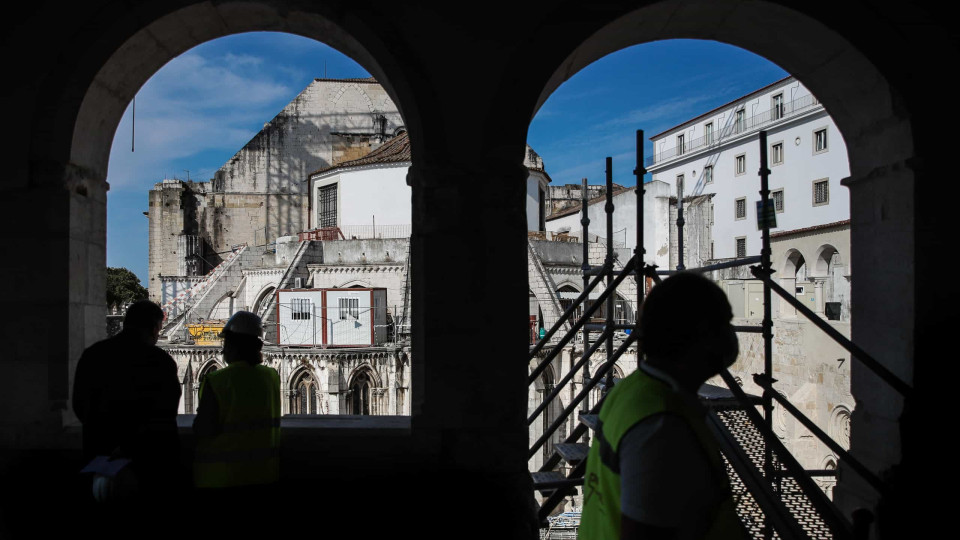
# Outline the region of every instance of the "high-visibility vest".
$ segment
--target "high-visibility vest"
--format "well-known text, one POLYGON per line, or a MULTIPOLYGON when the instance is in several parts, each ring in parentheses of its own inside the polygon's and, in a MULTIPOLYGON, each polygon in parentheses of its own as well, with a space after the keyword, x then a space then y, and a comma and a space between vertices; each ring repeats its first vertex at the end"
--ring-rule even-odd
POLYGON ((722 495, 715 503, 711 522, 705 525, 703 539, 740 539, 744 537, 730 493, 728 477, 715 440, 708 431, 700 411, 682 398, 666 383, 651 376, 639 369, 619 383, 609 394, 600 412, 597 431, 588 456, 583 489, 583 508, 577 537, 587 540, 615 540, 620 538, 621 516, 621 487, 619 446, 624 435, 637 423, 653 415, 665 412, 675 414, 684 419, 696 435, 709 461, 716 482, 722 495))
POLYGON ((280 414, 280 388, 279 374, 272 368, 239 361, 206 375, 200 389, 200 396, 208 386, 214 393, 218 401, 220 433, 212 437, 198 437, 194 467, 194 480, 197 487, 225 487, 273 483, 279 480, 280 414))

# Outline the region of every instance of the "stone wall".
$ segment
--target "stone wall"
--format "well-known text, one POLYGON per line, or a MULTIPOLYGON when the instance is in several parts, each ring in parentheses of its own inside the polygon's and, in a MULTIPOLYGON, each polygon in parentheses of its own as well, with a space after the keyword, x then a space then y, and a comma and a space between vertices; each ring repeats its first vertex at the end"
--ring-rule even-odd
MULTIPOLYGON (((410 415, 410 354, 408 348, 392 347, 329 350, 304 348, 284 349, 266 346, 263 352, 264 364, 278 370, 281 382, 281 414, 293 414, 297 383, 306 377, 312 379, 316 392, 317 414, 352 414, 349 402, 352 382, 357 374, 364 372, 374 382, 370 392, 372 415, 410 415)), ((213 366, 219 369, 225 367, 220 346, 162 346, 177 362, 182 391, 179 409, 180 414, 194 414, 199 401, 197 394, 203 372, 213 366)))

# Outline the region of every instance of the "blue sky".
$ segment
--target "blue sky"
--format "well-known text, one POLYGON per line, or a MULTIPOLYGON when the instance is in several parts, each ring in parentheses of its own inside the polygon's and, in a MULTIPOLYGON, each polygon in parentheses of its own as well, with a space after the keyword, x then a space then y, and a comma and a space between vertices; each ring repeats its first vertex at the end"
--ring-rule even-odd
MULTIPOLYGON (((355 62, 320 42, 287 34, 253 33, 225 37, 199 46, 172 60, 154 75, 137 93, 135 151, 131 152, 132 107, 128 107, 116 131, 109 166, 107 265, 128 267, 146 283, 148 246, 146 209, 149 189, 165 177, 206 181, 315 77, 365 77, 369 74, 355 62)), ((634 131, 641 128, 649 136, 786 76, 782 69, 762 58, 735 47, 707 41, 673 40, 636 46, 614 53, 585 68, 555 91, 534 118, 528 133, 528 143, 540 154, 555 184, 577 183, 585 176, 593 183, 603 183, 605 156, 614 157, 614 182, 624 185, 634 185, 634 131)))

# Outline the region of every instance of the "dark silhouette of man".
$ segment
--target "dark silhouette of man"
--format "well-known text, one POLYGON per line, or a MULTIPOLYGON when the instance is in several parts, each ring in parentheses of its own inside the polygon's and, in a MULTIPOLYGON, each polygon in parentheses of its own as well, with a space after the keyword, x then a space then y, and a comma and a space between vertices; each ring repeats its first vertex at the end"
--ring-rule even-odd
POLYGON ((83 452, 87 461, 99 455, 130 458, 142 495, 161 497, 176 484, 180 448, 176 420, 181 392, 176 363, 169 354, 156 346, 164 315, 159 305, 143 299, 131 305, 126 312, 122 333, 99 342, 86 349, 79 360, 75 375, 72 402, 75 413, 83 424, 83 452))
POLYGON ((608 395, 600 412, 598 429, 589 454, 583 492, 584 501, 579 537, 586 540, 645 539, 744 539, 731 497, 727 475, 716 444, 704 421, 705 412, 697 397, 697 391, 704 382, 732 364, 738 355, 738 340, 730 322, 733 314, 725 295, 717 285, 698 275, 680 272, 652 289, 643 305, 640 317, 640 348, 646 357, 637 370, 618 384, 608 395))

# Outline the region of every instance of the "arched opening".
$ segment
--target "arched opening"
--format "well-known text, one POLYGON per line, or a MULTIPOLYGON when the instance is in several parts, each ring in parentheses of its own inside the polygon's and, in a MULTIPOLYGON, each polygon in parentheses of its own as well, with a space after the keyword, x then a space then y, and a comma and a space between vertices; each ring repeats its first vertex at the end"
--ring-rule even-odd
POLYGON ((304 369, 294 377, 290 393, 290 409, 291 414, 322 414, 320 401, 320 397, 318 384, 311 370, 304 369))
MULTIPOLYGON (((909 125, 895 110, 896 94, 876 68, 846 38, 801 13, 766 3, 751 4, 749 10, 740 2, 666 2, 650 5, 618 18, 578 45, 555 70, 532 111, 549 106, 548 100, 560 85, 607 54, 633 45, 675 38, 707 39, 738 46, 767 58, 795 76, 831 114, 849 155, 849 177, 832 179, 813 178, 802 194, 816 210, 828 202, 836 190, 832 182, 843 179, 845 188, 849 186, 854 227, 851 238, 853 259, 878 260, 879 253, 898 253, 906 258, 912 249, 912 242, 901 236, 892 244, 868 237, 880 229, 897 236, 895 229, 880 224, 871 216, 875 185, 890 189, 909 199, 909 189, 893 187, 900 182, 912 183, 913 172, 895 173, 889 167, 898 167, 914 151, 909 125), (802 54, 776 47, 773 42, 754 38, 756 25, 761 22, 767 31, 783 32, 782 37, 795 44, 816 43, 822 50, 802 54), (869 146, 876 140, 901 141, 906 148, 893 150, 890 155, 878 156, 869 146), (872 134, 864 119, 879 114, 899 127, 872 134), (865 77, 850 85, 840 85, 827 72, 859 72, 865 77), (713 26, 703 24, 702 10, 721 14, 726 24, 713 26), (869 113, 864 104, 874 98, 882 110, 869 113), (857 211, 868 225, 857 231, 857 211), (879 169, 890 173, 878 176, 879 169)), ((854 393, 872 401, 868 408, 891 419, 903 401, 889 389, 860 380, 861 392, 857 392, 854 378, 854 393), (891 400, 877 398, 877 389, 891 400)), ((879 311, 863 310, 864 319, 854 321, 853 340, 882 335, 890 323, 878 316, 879 311)), ((870 352, 884 357, 884 362, 912 369, 910 340, 897 340, 894 348, 904 354, 900 359, 879 347, 870 352)), ((795 146, 809 143, 813 154, 827 147, 832 130, 813 129, 805 138, 797 138, 795 146)), ((733 239, 725 248, 738 257, 759 253, 759 245, 753 245, 748 237, 733 239)), ((849 511, 858 497, 875 500, 876 494, 853 478, 848 485, 850 498, 843 504, 849 511)), ((750 198, 727 207, 714 204, 714 208, 748 222, 750 198)), ((792 278, 798 284, 812 274, 799 256, 791 262, 792 278)), ((678 135, 671 147, 674 157, 683 155, 690 136, 678 135)), ((863 423, 864 432, 879 438, 887 436, 890 429, 863 423)), ((730 114, 733 132, 745 129, 747 114, 730 114)), ((867 301, 867 305, 897 306, 897 301, 887 296, 883 302, 867 301)), ((699 166, 684 173, 694 178, 705 178, 699 166)), ((893 464, 900 458, 896 449, 883 458, 893 464)), ((782 100, 765 112, 770 116, 781 110, 782 100)), ((905 315, 897 324, 909 328, 911 315, 905 315)), ((903 291, 898 300, 910 303, 911 294, 903 291)), ((753 297, 748 283, 743 283, 744 297, 753 297)), ((866 445, 859 449, 876 457, 875 450, 866 445)), ((638 119, 649 118, 649 108, 637 114, 638 119)), ((791 205, 789 193, 783 193, 787 211, 791 205)), ((854 432, 858 414, 868 414, 861 407, 854 415, 854 432)), ((901 221, 899 226, 912 229, 908 221, 901 221)), ((711 137, 699 132, 698 137, 706 141, 711 137)), ((755 311, 745 299, 745 310, 755 311)), ((722 252, 707 259, 724 258, 722 252)), ((619 169, 632 170, 632 163, 619 169)), ((682 183, 679 173, 674 180, 682 183)))
POLYGON ((356 415, 366 415, 377 414, 377 407, 373 404, 374 398, 374 392, 375 384, 373 375, 368 368, 361 368, 356 371, 352 378, 350 383, 347 397, 349 409, 348 413, 356 415))
POLYGON ((272 299, 276 289, 275 286, 268 286, 257 296, 253 306, 252 312, 263 318, 264 312, 272 299))
MULTIPOLYGON (((560 285, 557 291, 557 294, 562 311, 565 312, 572 306, 575 299, 579 297, 581 292, 571 284, 560 285)), ((575 321, 579 320, 583 312, 583 304, 580 304, 575 311, 570 320, 575 321)))

